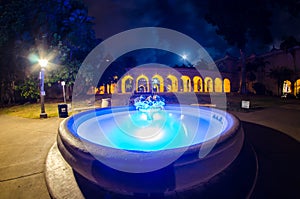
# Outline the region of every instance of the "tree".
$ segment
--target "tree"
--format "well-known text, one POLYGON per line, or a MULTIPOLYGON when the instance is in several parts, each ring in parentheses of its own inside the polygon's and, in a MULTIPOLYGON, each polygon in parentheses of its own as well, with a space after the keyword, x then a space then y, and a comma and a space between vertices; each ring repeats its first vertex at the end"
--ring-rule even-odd
POLYGON ((16 87, 16 91, 19 91, 21 96, 30 101, 35 101, 39 98, 38 85, 39 87, 38 82, 39 82, 37 76, 35 79, 33 76, 29 76, 24 80, 22 82, 18 83, 16 87))
POLYGON ((240 49, 244 50, 245 46, 248 41, 248 36, 262 41, 265 43, 271 42, 271 34, 269 29, 271 13, 268 9, 265 1, 257 0, 248 0, 244 1, 232 0, 228 1, 220 0, 212 0, 208 2, 208 12, 206 15, 206 20, 210 23, 216 26, 216 30, 217 34, 222 35, 227 42, 231 45, 236 46, 240 49))
POLYGON ((300 46, 300 42, 296 40, 296 38, 292 36, 287 37, 284 41, 283 39, 283 41, 280 45, 280 49, 285 51, 286 53, 290 53, 293 59, 293 65, 295 77, 296 80, 298 78, 295 76, 299 75, 297 70, 296 61, 296 51, 295 47, 298 46, 300 46))
POLYGON ((0 32, 0 72, 1 76, 0 93, 1 103, 12 101, 15 89, 14 83, 23 81, 23 85, 27 81, 25 77, 30 76, 31 66, 37 63, 38 59, 31 63, 27 59, 29 53, 36 53, 39 57, 44 56, 51 56, 54 68, 47 73, 47 82, 50 85, 60 80, 66 80, 69 86, 73 84, 76 73, 82 61, 89 52, 98 42, 92 29, 93 23, 93 19, 87 15, 87 10, 82 0, 44 0, 40 1, 36 0, 5 0, 0 2, 0 23, 1 27, 0 32))
MULTIPOLYGON (((14 102, 15 98, 14 93, 15 82, 20 78, 20 74, 24 74, 24 65, 19 64, 20 60, 20 56, 22 52, 21 40, 28 40, 28 35, 20 33, 24 30, 23 26, 25 23, 25 13, 29 6, 30 8, 30 1, 26 2, 27 1, 18 1, 14 0, 12 1, 2 1, 0 5, 0 63, 0 101, 1 104, 14 102)), ((27 44, 23 47, 28 48, 27 44)))
POLYGON ((242 74, 241 87, 240 89, 242 93, 245 92, 245 80, 246 74, 244 56, 244 52, 247 51, 246 46, 247 43, 252 40, 258 41, 263 44, 271 43, 273 39, 269 28, 271 24, 271 17, 274 12, 273 6, 278 5, 283 9, 286 8, 291 15, 296 16, 300 13, 299 5, 300 6, 297 0, 286 1, 280 0, 247 0, 243 1, 235 0, 210 0, 208 3, 208 7, 206 17, 205 17, 207 21, 216 27, 217 34, 222 35, 229 45, 233 45, 239 48, 241 52, 242 68, 241 72, 242 74))
POLYGON ((264 72, 266 65, 270 64, 270 62, 265 60, 261 58, 254 58, 254 60, 250 60, 250 61, 246 63, 246 76, 248 83, 248 90, 253 92, 256 93, 255 89, 253 88, 253 84, 257 79, 256 73, 259 71, 260 72, 264 72))

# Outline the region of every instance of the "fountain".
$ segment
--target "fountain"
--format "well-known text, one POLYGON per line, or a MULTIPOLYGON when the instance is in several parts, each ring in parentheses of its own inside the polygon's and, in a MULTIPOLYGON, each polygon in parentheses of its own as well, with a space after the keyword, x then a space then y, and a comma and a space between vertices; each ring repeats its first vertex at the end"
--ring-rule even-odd
MULTIPOLYGON (((256 160, 250 147, 244 140, 244 134, 240 121, 234 116, 225 111, 213 108, 185 105, 185 103, 198 104, 198 99, 195 93, 189 95, 179 91, 177 79, 171 78, 169 84, 173 89, 168 90, 176 97, 177 104, 172 105, 168 104, 159 96, 148 93, 159 90, 149 88, 153 87, 150 77, 155 77, 161 70, 150 70, 153 65, 169 69, 162 76, 180 77, 183 75, 170 66, 157 63, 147 63, 136 67, 126 72, 132 79, 136 79, 146 72, 150 74, 145 76, 145 94, 134 99, 134 106, 115 106, 122 104, 131 104, 131 92, 135 97, 139 90, 139 81, 133 82, 131 90, 126 92, 126 87, 117 88, 125 90, 126 94, 111 93, 111 101, 112 107, 97 108, 75 114, 61 122, 57 139, 59 158, 48 158, 56 173, 57 159, 68 163, 71 174, 67 175, 62 171, 58 172, 57 183, 52 182, 50 173, 48 178, 49 190, 57 190, 50 188, 60 183, 59 188, 70 184, 69 176, 75 176, 75 183, 80 189, 82 193, 94 186, 96 191, 103 192, 106 198, 218 198, 247 198, 253 189, 256 177, 256 160), (64 181, 59 178, 63 176, 67 176, 64 181)), ((172 53, 181 56, 184 51, 188 51, 184 61, 194 66, 197 71, 197 76, 204 78, 213 74, 215 78, 223 79, 212 59, 201 45, 191 38, 179 32, 159 27, 147 27, 129 30, 108 38, 91 51, 82 64, 76 78, 72 95, 72 109, 86 110, 86 104, 95 104, 96 100, 95 96, 87 94, 91 87, 98 84, 106 69, 120 57, 132 51, 143 49, 156 49, 172 53), (201 70, 208 67, 210 70, 201 70)), ((226 93, 211 94, 208 92, 211 104, 216 104, 221 108, 226 108, 226 93)), ((191 79, 182 79, 183 83, 182 87, 186 90, 192 89, 191 79)), ((168 95, 163 88, 159 92, 168 95)), ((63 197, 68 194, 64 192, 63 197)))
POLYGON ((110 192, 127 196, 132 196, 138 194, 148 194, 159 193, 167 195, 188 191, 200 186, 226 170, 235 160, 241 151, 244 140, 243 130, 238 119, 234 116, 224 111, 212 108, 183 105, 166 105, 163 99, 158 95, 141 96, 134 100, 134 106, 111 107, 103 108, 82 112, 66 119, 60 124, 57 143, 59 150, 64 158, 74 171, 102 189, 110 192))

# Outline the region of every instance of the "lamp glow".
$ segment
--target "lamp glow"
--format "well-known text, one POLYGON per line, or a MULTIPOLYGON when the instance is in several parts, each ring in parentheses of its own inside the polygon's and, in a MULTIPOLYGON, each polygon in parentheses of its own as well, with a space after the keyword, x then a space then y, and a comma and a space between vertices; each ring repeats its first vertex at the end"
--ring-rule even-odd
POLYGON ((48 60, 44 59, 40 59, 39 62, 40 66, 43 68, 47 66, 48 62, 48 60))

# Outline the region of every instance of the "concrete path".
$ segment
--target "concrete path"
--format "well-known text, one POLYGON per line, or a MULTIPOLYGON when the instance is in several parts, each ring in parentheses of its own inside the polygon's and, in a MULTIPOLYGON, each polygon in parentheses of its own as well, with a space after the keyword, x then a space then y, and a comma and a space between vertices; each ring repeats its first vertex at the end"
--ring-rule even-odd
POLYGON ((5 199, 27 198, 30 199, 37 198, 46 199, 50 198, 46 185, 44 175, 44 167, 45 159, 50 148, 52 146, 56 139, 58 124, 62 120, 58 118, 38 119, 26 119, 4 115, 0 115, 0 184, 0 198, 5 199))
POLYGON ((258 110, 250 112, 237 112, 229 111, 232 113, 237 116, 240 120, 254 123, 269 127, 275 129, 284 133, 290 136, 300 142, 300 103, 296 104, 290 104, 284 105, 277 107, 270 107, 260 110, 258 110))
MULTIPOLYGON (((50 148, 56 140, 57 130, 59 123, 63 120, 59 118, 37 119, 28 119, 20 118, 4 115, 0 115, 0 190, 0 199, 21 198, 34 198, 49 199, 50 197, 46 185, 44 175, 44 165, 47 154, 50 148)), ((300 104, 288 104, 278 107, 271 107, 246 113, 247 112, 232 112, 242 120, 260 124, 280 131, 300 141, 300 124, 299 120, 300 116, 300 104)))

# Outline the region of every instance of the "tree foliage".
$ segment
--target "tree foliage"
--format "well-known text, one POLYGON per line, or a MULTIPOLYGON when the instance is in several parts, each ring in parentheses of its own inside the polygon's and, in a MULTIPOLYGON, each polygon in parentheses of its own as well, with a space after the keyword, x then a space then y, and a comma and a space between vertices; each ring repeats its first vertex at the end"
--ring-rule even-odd
POLYGON ((295 76, 296 79, 299 75, 297 70, 296 61, 296 51, 295 47, 298 46, 300 46, 300 42, 294 37, 292 36, 290 36, 285 39, 284 39, 280 45, 280 49, 285 51, 286 53, 290 53, 292 56, 293 60, 293 64, 295 76))
POLYGON ((51 84, 61 80, 66 81, 69 86, 73 84, 77 72, 82 61, 89 52, 97 43, 93 29, 93 18, 88 16, 87 9, 81 0, 5 0, 0 3, 0 64, 0 71, 1 89, 0 95, 2 104, 6 101, 3 96, 11 95, 4 92, 14 93, 15 88, 11 82, 23 82, 23 85, 28 85, 30 82, 27 77, 31 75, 33 69, 39 70, 39 67, 33 67, 39 59, 28 61, 28 54, 36 54, 38 58, 47 58, 52 64, 53 68, 47 70, 46 82, 51 84))
POLYGON ((285 50, 283 51, 288 51, 297 46, 300 46, 300 42, 298 41, 297 40, 294 36, 289 36, 283 40, 280 45, 280 49, 285 50))
MULTIPOLYGON (((264 45, 272 42, 274 38, 272 36, 270 29, 272 21, 272 17, 276 11, 276 6, 286 10, 291 16, 297 16, 300 12, 300 5, 298 0, 291 0, 287 1, 283 0, 246 0, 242 1, 238 0, 208 0, 208 6, 207 13, 205 17, 207 21, 216 27, 216 33, 224 37, 228 44, 239 48, 241 53, 242 67, 241 74, 240 93, 246 93, 246 68, 244 54, 247 50, 246 48, 248 43, 252 41, 255 41, 264 45)), ((252 74, 251 79, 255 78, 252 74)))
POLYGON ((276 14, 275 6, 278 6, 282 9, 284 9, 293 16, 298 16, 300 12, 300 5, 298 0, 247 0, 242 1, 238 0, 209 0, 207 13, 205 19, 210 23, 216 26, 216 30, 217 34, 222 35, 227 42, 231 45, 234 45, 241 49, 245 50, 244 49, 247 43, 251 39, 267 44, 273 41, 270 29, 272 15, 276 14))
POLYGON ((227 1, 221 0, 210 0, 208 4, 208 12, 206 16, 206 20, 217 27, 216 32, 224 37, 224 38, 230 45, 234 45, 241 49, 244 49, 247 42, 249 36, 263 41, 265 43, 271 41, 271 34, 268 28, 271 22, 270 21, 271 14, 266 5, 265 1, 259 0, 248 0, 244 1, 234 0, 227 1))
POLYGON ((17 85, 16 86, 16 91, 19 91, 21 96, 31 101, 35 101, 39 97, 38 86, 39 86, 38 84, 39 80, 38 79, 33 77, 34 76, 30 76, 26 78, 21 82, 17 85))

